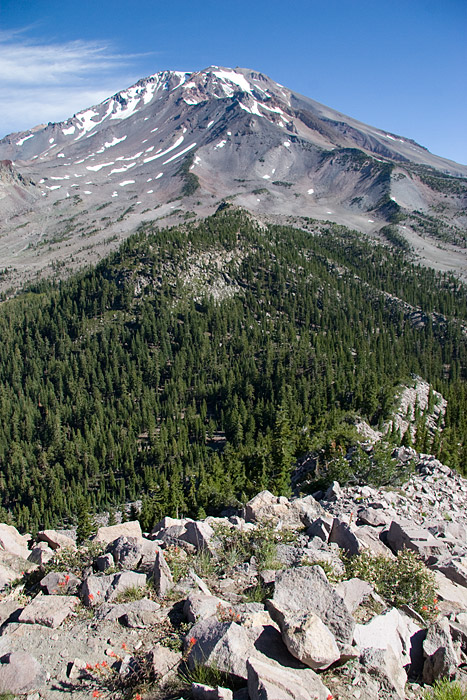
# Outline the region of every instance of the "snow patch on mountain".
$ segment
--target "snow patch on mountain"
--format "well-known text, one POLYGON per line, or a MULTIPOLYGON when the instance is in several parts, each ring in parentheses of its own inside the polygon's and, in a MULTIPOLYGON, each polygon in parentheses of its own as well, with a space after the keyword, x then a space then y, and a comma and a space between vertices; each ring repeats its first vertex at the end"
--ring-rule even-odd
POLYGON ((32 138, 33 138, 34 134, 31 134, 21 139, 17 142, 16 143, 17 146, 22 146, 24 142, 32 138))
POLYGON ((251 94, 251 87, 249 83, 245 77, 241 74, 234 72, 236 71, 219 70, 217 71, 213 71, 213 74, 222 80, 226 80, 239 86, 243 92, 247 92, 251 94))
POLYGON ((195 147, 196 147, 196 142, 187 147, 179 153, 173 156, 167 160, 163 162, 164 165, 167 164, 183 155, 195 147))
POLYGON ((148 163, 164 156, 178 147, 184 141, 184 137, 182 134, 176 141, 173 145, 164 151, 143 160, 144 163, 148 163))

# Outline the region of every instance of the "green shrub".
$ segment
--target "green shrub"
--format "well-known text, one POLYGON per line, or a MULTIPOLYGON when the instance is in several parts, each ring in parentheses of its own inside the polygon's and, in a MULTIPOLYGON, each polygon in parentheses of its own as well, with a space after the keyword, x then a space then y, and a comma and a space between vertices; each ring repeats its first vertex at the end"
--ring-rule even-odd
POLYGON ((407 549, 399 552, 395 560, 390 560, 382 555, 374 555, 365 551, 354 557, 344 559, 347 578, 357 577, 365 580, 372 584, 377 592, 396 607, 407 604, 423 617, 428 618, 435 614, 437 601, 435 579, 434 575, 425 565, 416 553, 407 549))
POLYGON ((137 601, 142 599, 151 595, 152 590, 146 586, 131 586, 121 593, 115 598, 115 603, 125 603, 137 601))
POLYGON ((249 561, 254 555, 258 570, 283 568, 277 559, 277 544, 291 541, 296 537, 291 533, 281 530, 275 530, 271 524, 266 522, 260 525, 255 529, 250 531, 242 531, 232 528, 221 526, 215 529, 215 534, 220 543, 218 551, 218 568, 221 572, 232 569, 237 565, 249 561))
POLYGON ((432 688, 425 691, 423 698, 423 700, 467 700, 467 692, 461 688, 459 684, 452 682, 447 679, 436 680, 432 688))
POLYGON ((56 553, 51 561, 46 564, 45 569, 46 574, 52 571, 66 571, 80 576, 84 569, 92 565, 93 561, 105 551, 105 543, 88 541, 83 543, 80 547, 75 550, 70 547, 61 548, 56 553))

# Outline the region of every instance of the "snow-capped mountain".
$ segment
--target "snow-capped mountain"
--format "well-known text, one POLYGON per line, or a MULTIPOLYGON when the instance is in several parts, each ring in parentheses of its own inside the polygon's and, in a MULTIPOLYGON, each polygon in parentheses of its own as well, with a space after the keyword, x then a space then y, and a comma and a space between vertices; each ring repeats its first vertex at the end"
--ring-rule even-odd
POLYGON ((161 226, 188 217, 210 213, 226 198, 258 215, 290 221, 292 216, 331 220, 374 235, 390 221, 399 223, 399 233, 435 265, 465 271, 463 251, 454 244, 464 244, 466 218, 467 167, 433 155, 414 141, 370 127, 300 95, 251 70, 213 67, 197 72, 160 72, 61 123, 51 123, 5 137, 0 143, 0 159, 13 162, 0 172, 0 210, 3 220, 0 243, 0 267, 8 269, 1 279, 5 287, 48 267, 78 265, 96 258, 146 220, 159 220, 161 226), (447 261, 437 250, 442 238, 451 247, 447 261), (427 242, 426 234, 438 237, 427 242))

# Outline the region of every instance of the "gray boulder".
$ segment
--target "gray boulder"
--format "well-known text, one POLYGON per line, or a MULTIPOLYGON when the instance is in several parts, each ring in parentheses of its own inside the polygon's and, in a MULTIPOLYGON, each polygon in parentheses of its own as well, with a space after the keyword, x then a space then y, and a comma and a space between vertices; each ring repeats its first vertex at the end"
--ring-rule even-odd
POLYGON ((125 593, 128 589, 145 587, 147 580, 146 575, 130 571, 125 571, 120 573, 101 576, 91 575, 84 582, 81 588, 81 596, 84 604, 88 606, 93 607, 103 602, 111 602, 121 594, 125 593))
POLYGON ((438 570, 442 573, 449 579, 455 583, 466 588, 467 588, 467 556, 445 556, 436 559, 433 563, 429 560, 428 564, 430 568, 438 570))
POLYGON ((130 628, 139 629, 143 629, 152 625, 159 621, 159 615, 160 605, 154 601, 146 598, 139 599, 141 600, 131 602, 126 604, 126 609, 123 614, 119 618, 124 625, 130 628))
POLYGON ((147 658, 151 666, 158 683, 163 684, 175 677, 176 677, 178 668, 182 660, 182 654, 171 650, 158 643, 147 653, 147 658))
POLYGON ((349 525, 338 518, 334 518, 333 523, 329 537, 329 542, 335 543, 350 556, 353 556, 359 554, 361 550, 361 545, 355 533, 349 525))
POLYGON ((76 542, 70 537, 62 533, 60 533, 55 530, 43 530, 38 533, 36 538, 37 542, 43 542, 47 543, 52 550, 56 550, 62 548, 68 548, 76 551, 76 542))
POLYGON ((334 481, 328 488, 325 493, 323 497, 325 501, 334 501, 341 500, 344 496, 343 492, 338 482, 334 481))
POLYGON ((467 589, 451 581, 443 574, 440 571, 434 570, 434 574, 440 602, 439 606, 444 614, 448 614, 452 612, 461 612, 467 610, 467 589))
POLYGON ((360 657, 360 663, 365 671, 376 679, 385 692, 385 698, 391 697, 405 699, 405 685, 407 681, 407 675, 397 656, 394 652, 391 646, 386 649, 380 649, 370 648, 364 649, 360 657))
POLYGON ((204 551, 206 550, 213 554, 215 553, 216 547, 213 528, 207 523, 200 521, 187 521, 185 532, 178 536, 180 540, 192 545, 196 548, 196 551, 204 551))
POLYGON ((461 663, 459 646, 455 646, 452 639, 448 618, 441 618, 433 623, 428 629, 427 635, 423 645, 424 656, 426 657, 423 669, 423 679, 425 683, 432 684, 435 680, 446 677, 449 678, 454 678, 458 665, 461 663))
POLYGON ((341 655, 334 637, 330 631, 317 615, 311 612, 301 613, 283 607, 273 601, 268 601, 268 610, 273 620, 279 625, 284 643, 292 655, 307 666, 315 670, 323 670, 339 659, 341 655))
POLYGON ((47 678, 47 674, 36 658, 26 652, 16 651, 5 655, 0 658, 0 693, 5 693, 22 694, 39 689, 45 684, 47 678))
POLYGON ((163 539, 161 535, 169 529, 172 528, 179 528, 178 533, 180 534, 185 531, 185 526, 189 519, 177 519, 166 516, 154 526, 152 531, 151 536, 156 539, 163 539))
POLYGON ((420 628, 408 616, 393 608, 383 614, 373 617, 371 621, 365 625, 357 624, 354 631, 354 641, 360 649, 371 648, 385 650, 391 647, 400 665, 405 666, 410 665, 413 645, 418 643, 420 628))
POLYGON ((271 492, 264 490, 258 494, 245 505, 245 520, 248 522, 257 522, 270 521, 276 526, 293 529, 299 529, 303 527, 300 507, 294 508, 291 502, 287 498, 274 496, 271 492))
POLYGON ((389 525, 389 517, 387 516, 382 508, 377 508, 369 507, 360 509, 357 513, 357 517, 363 524, 374 527, 383 526, 389 525))
POLYGON ((72 613, 79 602, 79 598, 72 596, 44 596, 40 595, 35 598, 23 609, 18 618, 18 622, 30 624, 38 624, 53 628, 57 627, 72 613))
POLYGON ((334 590, 329 583, 321 567, 317 566, 312 566, 286 570, 276 574, 273 599, 274 603, 292 612, 305 613, 311 612, 318 616, 329 629, 341 650, 352 642, 355 623, 343 600, 334 590))
POLYGON ((173 587, 174 583, 170 569, 160 548, 156 553, 153 571, 153 582, 156 593, 163 598, 173 587))
POLYGON ((94 540, 98 542, 102 542, 108 544, 122 536, 130 538, 133 537, 139 540, 142 540, 142 530, 139 521, 130 521, 118 524, 111 526, 101 527, 98 529, 94 540))
POLYGON ((373 587, 369 583, 358 578, 353 578, 341 582, 335 586, 335 590, 338 595, 341 596, 347 608, 351 614, 367 599, 373 594, 373 587))
POLYGON ((185 639, 185 647, 188 665, 191 670, 199 665, 210 666, 236 677, 246 679, 247 677, 246 660, 251 653, 253 646, 252 641, 243 627, 233 622, 221 622, 212 617, 195 624, 185 639))
POLYGON ((204 684, 196 683, 192 683, 191 689, 193 700, 233 700, 233 694, 232 690, 226 688, 218 687, 215 688, 204 684))
POLYGON ((106 549, 106 552, 111 554, 116 565, 122 569, 137 569, 142 557, 142 539, 134 537, 121 536, 109 543, 106 549))
POLYGON ((111 553, 107 553, 97 557, 94 561, 93 565, 96 570, 100 572, 104 572, 110 568, 114 566, 115 562, 113 557, 111 553))
POLYGON ((0 523, 0 549, 4 550, 9 553, 13 554, 27 560, 30 553, 28 546, 28 539, 20 534, 17 529, 13 526, 2 523, 0 523))
POLYGON ((185 601, 183 611, 185 616, 189 622, 194 623, 217 615, 220 609, 224 608, 228 609, 230 607, 227 602, 215 596, 196 592, 191 592, 185 601))
POLYGON ((28 561, 34 564, 41 566, 46 564, 53 559, 55 555, 54 550, 49 547, 45 542, 40 542, 37 546, 33 547, 28 557, 28 561))
POLYGON ((40 582, 40 586, 43 592, 49 595, 64 595, 77 594, 79 587, 81 584, 81 580, 72 573, 64 572, 49 572, 40 582))
POLYGON ((332 528, 333 522, 333 518, 326 515, 322 515, 311 523, 306 530, 306 534, 310 537, 317 537, 323 541, 323 542, 327 542, 332 528))
POLYGON ((248 692, 250 700, 328 700, 330 692, 317 675, 310 668, 300 674, 294 669, 288 668, 272 663, 265 658, 250 657, 247 661, 248 685, 248 692))
POLYGON ((392 521, 387 536, 387 543, 395 553, 405 548, 411 549, 419 554, 423 559, 427 559, 431 556, 439 556, 447 552, 445 543, 439 539, 434 537, 429 531, 414 524, 413 521, 392 521))

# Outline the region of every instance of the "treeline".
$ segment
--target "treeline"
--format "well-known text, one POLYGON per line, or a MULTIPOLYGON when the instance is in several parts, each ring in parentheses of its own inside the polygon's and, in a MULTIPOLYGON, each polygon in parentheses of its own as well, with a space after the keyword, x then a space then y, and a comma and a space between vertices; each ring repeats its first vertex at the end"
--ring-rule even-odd
POLYGON ((353 415, 359 413, 376 425, 390 414, 396 385, 415 373, 425 378, 450 399, 444 438, 433 446, 425 430, 423 448, 436 448, 442 459, 462 470, 466 464, 466 348, 463 321, 467 316, 465 289, 453 278, 407 264, 402 254, 367 243, 363 237, 340 226, 324 225, 315 233, 284 227, 262 228, 244 213, 227 209, 200 223, 159 231, 149 224, 98 265, 57 285, 45 281, 0 308, 0 519, 11 517, 18 527, 31 531, 75 519, 84 502, 93 511, 141 498, 143 528, 166 513, 199 516, 246 499, 265 486, 285 494, 293 461, 308 450, 347 440, 353 415), (414 325, 411 306, 420 307, 424 320, 414 325))

